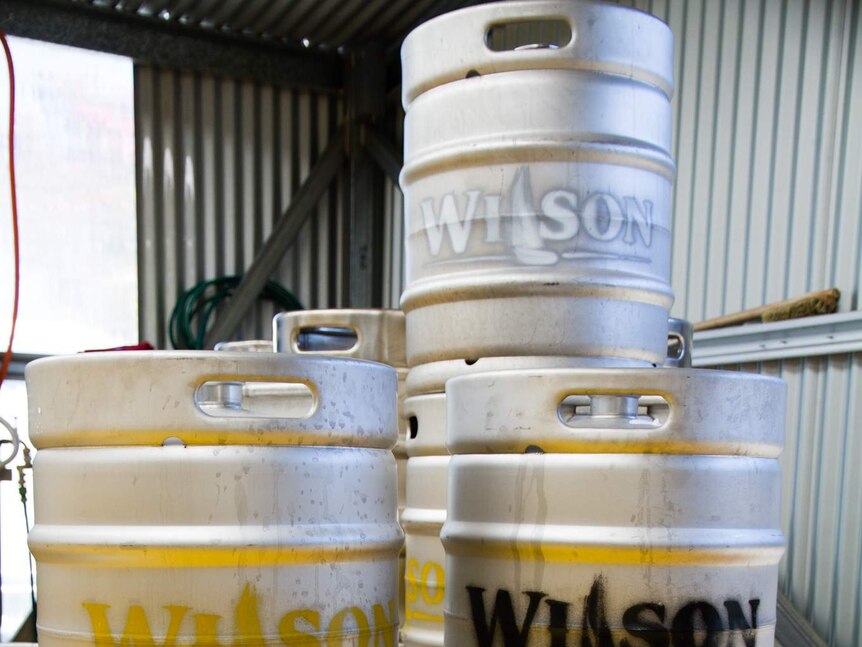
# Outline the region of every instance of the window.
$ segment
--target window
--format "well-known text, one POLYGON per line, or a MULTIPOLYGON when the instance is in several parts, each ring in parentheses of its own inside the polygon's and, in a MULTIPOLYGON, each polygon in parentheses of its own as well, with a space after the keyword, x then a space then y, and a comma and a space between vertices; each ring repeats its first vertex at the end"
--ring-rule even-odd
MULTIPOLYGON (((137 275, 133 85, 132 61, 125 58, 23 39, 9 38, 16 71, 16 160, 21 262, 20 306, 14 349, 16 353, 57 354, 137 342, 137 275)), ((3 613, 0 640, 9 641, 30 611, 29 575, 23 511, 18 493, 15 465, 21 461, 21 452, 13 465, 13 482, 0 482, 0 571, 3 588, 3 613)), ((7 145, 8 84, 3 66, 0 72, 0 343, 4 351, 9 330, 13 288, 12 238, 9 199, 7 145)), ((0 389, 0 416, 17 425, 20 435, 26 440, 26 395, 23 380, 8 379, 0 389)), ((28 494, 32 500, 31 478, 28 472, 28 494)))

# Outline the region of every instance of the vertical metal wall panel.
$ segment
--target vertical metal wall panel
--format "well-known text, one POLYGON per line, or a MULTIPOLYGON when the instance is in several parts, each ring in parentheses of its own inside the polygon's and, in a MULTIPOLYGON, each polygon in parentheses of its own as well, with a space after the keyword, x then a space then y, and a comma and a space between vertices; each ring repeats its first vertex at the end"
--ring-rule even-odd
MULTIPOLYGON (((138 158, 139 267, 141 336, 162 348, 169 347, 168 318, 180 293, 202 280, 230 274, 241 274, 253 259, 341 121, 342 105, 338 97, 141 66, 135 67, 138 158)), ((339 229, 340 197, 345 185, 341 179, 326 195, 301 230, 275 277, 308 307, 329 307, 343 305, 343 237, 339 229)), ((278 308, 263 301, 250 311, 237 336, 241 338, 270 338, 271 320, 278 308)))
POLYGON ((834 647, 854 647, 862 643, 860 620, 862 614, 862 476, 857 464, 862 452, 862 426, 858 421, 861 413, 859 401, 862 390, 862 353, 858 353, 728 366, 724 368, 774 375, 783 378, 788 385, 787 435, 785 449, 781 459, 783 475, 782 523, 788 540, 788 547, 780 569, 781 588, 806 615, 823 638, 834 647))

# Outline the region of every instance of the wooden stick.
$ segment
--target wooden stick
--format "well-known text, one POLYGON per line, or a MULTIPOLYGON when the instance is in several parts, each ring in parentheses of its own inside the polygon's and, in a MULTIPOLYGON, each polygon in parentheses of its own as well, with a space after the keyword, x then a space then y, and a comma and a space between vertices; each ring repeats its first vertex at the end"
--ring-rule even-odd
POLYGON ((693 329, 699 331, 708 330, 768 319, 777 320, 817 314, 824 314, 836 312, 840 292, 836 287, 825 290, 812 292, 797 298, 781 301, 742 311, 702 321, 694 324, 693 329))

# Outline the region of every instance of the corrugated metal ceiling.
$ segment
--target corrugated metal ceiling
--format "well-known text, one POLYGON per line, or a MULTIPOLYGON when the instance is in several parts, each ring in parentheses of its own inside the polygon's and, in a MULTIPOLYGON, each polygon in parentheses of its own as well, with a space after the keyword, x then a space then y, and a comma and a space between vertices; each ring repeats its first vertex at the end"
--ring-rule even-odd
POLYGON ((122 14, 164 21, 197 29, 235 34, 271 41, 277 41, 330 51, 351 44, 381 39, 390 44, 397 43, 415 25, 432 16, 464 6, 479 4, 482 0, 63 0, 67 3, 96 10, 113 10, 122 14))

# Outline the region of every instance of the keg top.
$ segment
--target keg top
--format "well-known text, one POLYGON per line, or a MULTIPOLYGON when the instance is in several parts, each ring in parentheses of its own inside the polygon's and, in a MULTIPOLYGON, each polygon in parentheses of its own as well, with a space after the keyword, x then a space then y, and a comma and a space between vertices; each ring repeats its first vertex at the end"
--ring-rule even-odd
POLYGON ((754 456, 774 458, 780 454, 784 442, 786 386, 782 380, 754 374, 704 369, 658 368, 645 369, 619 368, 615 369, 562 369, 498 371, 453 378, 446 383, 447 411, 447 445, 451 454, 544 452, 549 453, 609 453, 754 456))
POLYGON ((276 351, 300 355, 332 355, 381 362, 397 368, 406 367, 405 338, 405 320, 403 311, 392 309, 323 309, 285 312, 275 316, 273 323, 276 351), (327 335, 331 336, 333 340, 345 332, 355 334, 355 344, 348 347, 328 344, 327 335), (308 349, 301 348, 298 337, 305 329, 318 329, 319 334, 311 333, 308 349))
POLYGON ((658 18, 636 9, 602 2, 561 0, 523 0, 480 5, 448 13, 428 21, 412 31, 404 41, 401 52, 403 76, 402 101, 405 109, 422 93, 436 86, 471 76, 518 70, 577 69, 619 75, 657 86, 670 98, 673 92, 673 36, 669 27, 658 18), (488 44, 488 34, 495 25, 538 22, 566 22, 573 34, 569 42, 556 47, 523 47, 495 52, 488 44))
POLYGON ((81 446, 190 445, 303 445, 390 448, 397 442, 396 371, 384 364, 344 358, 287 356, 283 354, 216 351, 189 351, 181 352, 145 351, 96 353, 41 359, 28 364, 26 371, 31 439, 37 448, 81 446))

